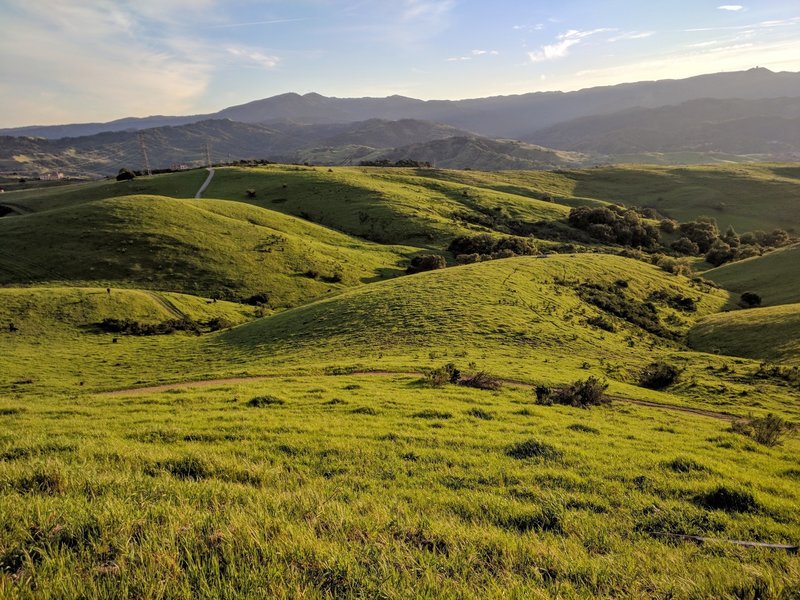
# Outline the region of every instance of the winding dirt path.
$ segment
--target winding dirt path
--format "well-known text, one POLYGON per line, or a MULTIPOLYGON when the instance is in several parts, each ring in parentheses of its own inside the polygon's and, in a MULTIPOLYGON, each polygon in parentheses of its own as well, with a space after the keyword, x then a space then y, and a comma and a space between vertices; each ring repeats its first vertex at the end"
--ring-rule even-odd
POLYGON ((198 191, 195 196, 196 199, 200 199, 210 184, 215 174, 215 170, 212 166, 207 168, 209 174, 208 176, 198 191))
MULTIPOLYGON (((286 377, 286 375, 260 375, 189 381, 134 388, 128 388, 96 393, 102 396, 115 396, 164 392, 172 390, 200 388, 221 385, 262 381, 286 377)), ((733 414, 709 410, 628 398, 614 395, 608 396, 614 401, 699 416, 728 421, 733 421, 740 417, 733 414)), ((365 371, 358 371, 347 374, 355 376, 382 377, 423 376, 422 372, 365 371)), ((533 389, 535 385, 517 380, 501 379, 502 383, 509 387, 528 389, 533 389)), ((337 375, 324 375, 324 377, 340 377, 337 375)))

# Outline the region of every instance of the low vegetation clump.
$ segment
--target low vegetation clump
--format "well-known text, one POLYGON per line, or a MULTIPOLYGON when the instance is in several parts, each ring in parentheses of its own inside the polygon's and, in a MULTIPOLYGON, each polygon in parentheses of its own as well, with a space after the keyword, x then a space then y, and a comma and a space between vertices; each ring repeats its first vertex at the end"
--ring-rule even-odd
POLYGON ((567 386, 557 389, 551 396, 552 402, 556 404, 585 408, 610 403, 611 400, 604 394, 609 385, 592 376, 585 380, 579 380, 567 386))
POLYGON ((461 379, 459 383, 464 386, 474 388, 485 390, 496 391, 502 389, 502 381, 497 377, 484 371, 479 371, 473 375, 473 376, 461 379))
POLYGON ((467 415, 478 419, 485 420, 492 420, 495 416, 489 412, 479 408, 472 408, 466 411, 467 415))
POLYGON ((257 408, 261 408, 271 406, 276 406, 285 404, 285 401, 279 398, 273 396, 267 395, 263 395, 254 397, 247 402, 247 406, 257 408))
POLYGON ((223 317, 215 317, 205 322, 197 321, 187 317, 172 319, 156 323, 144 323, 131 319, 104 318, 97 326, 102 332, 136 336, 170 335, 177 332, 184 332, 198 334, 222 330, 232 327, 234 323, 223 317))
POLYGON ((448 412, 431 409, 415 412, 412 417, 416 418, 425 419, 448 419, 452 418, 452 413, 448 412))
POLYGON ((511 236, 499 237, 488 234, 480 234, 469 236, 460 236, 453 239, 448 248, 457 258, 461 262, 475 262, 499 258, 507 258, 534 254, 538 251, 535 243, 529 238, 511 236), (475 255, 475 259, 467 259, 458 257, 469 257, 475 255))
POLYGON ((675 366, 663 361, 656 361, 646 366, 639 374, 638 382, 640 386, 651 389, 658 390, 662 390, 675 383, 681 371, 675 366))
POLYGON ((412 274, 434 270, 446 268, 446 262, 444 257, 440 255, 420 255, 412 258, 410 264, 406 270, 406 274, 412 274))
POLYGON ((760 507, 757 501, 751 492, 722 485, 721 485, 709 491, 695 497, 695 502, 702 507, 714 510, 720 510, 728 512, 747 513, 756 512, 760 507))
POLYGON ((731 431, 749 437, 758 443, 763 445, 772 447, 780 444, 788 433, 793 429, 790 423, 779 416, 772 413, 770 413, 762 417, 749 416, 748 418, 737 420, 731 426, 731 431))
POLYGON ((536 384, 534 391, 537 405, 546 406, 552 406, 553 402, 553 390, 548 386, 541 384, 536 384))
POLYGON ((761 306, 762 300, 760 296, 756 293, 747 291, 741 294, 739 302, 739 306, 743 308, 752 308, 756 307, 761 306))
POLYGON ((575 289, 582 299, 609 314, 622 319, 655 335, 668 339, 675 339, 679 337, 677 333, 665 327, 660 321, 656 307, 652 300, 641 302, 629 297, 626 293, 624 288, 612 285, 606 285, 594 283, 583 283, 575 289))
POLYGON ((461 379, 461 372, 453 363, 449 363, 446 365, 428 370, 424 374, 424 380, 430 387, 441 387, 446 384, 458 384, 461 379))
POLYGON ((663 466, 668 469, 677 473, 703 472, 707 470, 702 464, 690 458, 684 457, 676 457, 676 458, 664 463, 663 466))
POLYGON ((164 471, 179 479, 186 479, 195 481, 211 477, 212 473, 211 469, 202 459, 192 456, 183 457, 157 462, 154 466, 156 471, 164 471))
POLYGON ((597 241, 647 249, 654 249, 658 247, 660 239, 659 227, 644 220, 640 214, 635 210, 613 205, 605 207, 597 207, 581 206, 572 209, 569 214, 568 221, 571 226, 586 232, 597 241))
POLYGON ((563 457, 563 452, 559 449, 551 445, 532 438, 516 443, 507 448, 506 453, 510 457, 520 460, 535 458, 546 460, 555 460, 563 457))

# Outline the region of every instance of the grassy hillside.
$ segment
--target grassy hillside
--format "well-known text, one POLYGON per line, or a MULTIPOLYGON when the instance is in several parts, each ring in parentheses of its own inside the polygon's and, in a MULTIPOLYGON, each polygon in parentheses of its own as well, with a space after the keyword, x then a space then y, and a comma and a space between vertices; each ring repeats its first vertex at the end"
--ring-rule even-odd
POLYGON ((151 177, 139 177, 133 180, 121 181, 110 179, 56 186, 40 187, 5 193, 2 198, 3 202, 22 207, 25 212, 39 212, 76 205, 91 201, 130 195, 159 195, 174 198, 193 198, 208 174, 205 168, 182 172, 156 175, 151 177))
POLYGON ((697 289, 686 280, 632 260, 606 255, 559 255, 545 259, 517 258, 452 268, 374 284, 245 325, 215 338, 221 347, 215 352, 245 357, 267 356, 296 365, 313 357, 326 357, 319 366, 376 365, 398 369, 426 367, 453 360, 463 368, 488 369, 511 378, 556 383, 594 374, 629 383, 655 353, 669 354, 680 350, 680 339, 697 317, 719 310, 727 297, 722 291, 697 289), (653 301, 657 316, 649 329, 606 311, 585 298, 602 287, 600 294, 634 311, 645 301, 653 301), (657 297, 687 297, 696 301, 696 312, 676 310, 657 297))
POLYGON ((135 287, 245 297, 258 293, 266 294, 272 307, 293 305, 332 290, 400 273, 405 254, 416 251, 410 248, 380 246, 360 241, 299 219, 241 203, 203 200, 180 200, 156 196, 133 196, 96 201, 56 210, 3 219, 0 228, 4 246, 0 254, 0 282, 7 284, 55 282, 121 287, 135 287))
POLYGON ((732 292, 735 300, 744 292, 751 291, 761 295, 763 305, 775 305, 800 302, 800 252, 800 244, 768 253, 762 256, 724 265, 705 272, 704 276, 732 292))
POLYGON ((250 202, 272 209, 302 217, 335 229, 383 243, 408 243, 422 245, 440 245, 449 238, 477 228, 464 221, 502 213, 510 218, 531 221, 564 219, 569 211, 565 207, 494 190, 456 184, 425 176, 425 171, 411 169, 319 168, 271 166, 255 169, 228 168, 220 169, 207 191, 206 196, 250 202), (246 189, 255 189, 256 199, 247 198, 246 189))
POLYGON ((692 220, 703 215, 715 218, 723 230, 731 224, 740 232, 762 229, 769 231, 775 228, 800 229, 800 216, 797 200, 800 195, 800 169, 786 165, 757 164, 755 165, 671 167, 626 166, 606 167, 570 173, 566 176, 574 182, 572 194, 610 201, 618 201, 628 205, 651 206, 672 218, 682 221, 692 220))
POLYGON ((689 342, 692 347, 702 351, 790 364, 800 365, 800 303, 728 312, 711 315, 699 321, 689 333, 689 342))
POLYGON ((453 386, 433 390, 417 384, 417 377, 346 376, 296 377, 147 394, 3 397, 0 401, 0 592, 7 597, 57 596, 63 598, 154 597, 461 597, 664 597, 685 598, 794 597, 799 589, 800 557, 786 552, 743 548, 722 542, 699 544, 666 538, 659 531, 717 538, 796 543, 800 530, 796 437, 777 448, 766 448, 728 430, 726 421, 623 404, 589 410, 533 405, 531 390, 482 391, 453 386), (272 397, 275 403, 259 408, 249 405, 255 397, 272 397), (517 445, 527 442, 530 458, 513 452, 517 445))
POLYGON ((223 318, 233 325, 238 325, 255 318, 256 309, 250 306, 222 301, 214 301, 204 298, 177 293, 126 289, 114 289, 109 292, 102 288, 54 288, 37 287, 33 288, 0 288, 0 323, 5 327, 12 322, 17 330, 11 334, 6 330, 7 338, 18 344, 35 341, 51 336, 64 336, 76 338, 105 319, 128 319, 149 324, 154 324, 185 317, 197 321, 206 321, 213 318, 223 318))

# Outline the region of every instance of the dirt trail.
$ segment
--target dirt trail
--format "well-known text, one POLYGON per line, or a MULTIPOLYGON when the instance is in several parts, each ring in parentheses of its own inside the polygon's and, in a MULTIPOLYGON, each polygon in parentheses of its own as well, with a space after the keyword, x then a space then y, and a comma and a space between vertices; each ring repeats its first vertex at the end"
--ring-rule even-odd
POLYGON ((150 297, 172 315, 177 319, 182 319, 187 316, 174 305, 171 301, 164 297, 158 292, 147 290, 140 290, 150 297))
POLYGON ((208 176, 198 191, 195 196, 196 199, 200 199, 207 188, 210 184, 213 178, 216 170, 212 167, 208 167, 209 176, 208 176))
MULTIPOLYGON (((198 388, 230 384, 255 382, 286 377, 286 375, 262 375, 260 376, 248 376, 190 381, 135 388, 128 388, 97 393, 98 395, 109 396, 116 396, 134 394, 157 393, 172 390, 198 388)), ((614 401, 638 405, 646 407, 678 412, 722 420, 731 421, 738 419, 737 415, 709 410, 628 398, 614 395, 609 397, 614 401)), ((348 374, 356 376, 381 377, 408 376, 423 376, 421 372, 364 371, 357 371, 348 374)), ((533 389, 535 385, 525 382, 507 379, 501 379, 502 383, 510 387, 533 389)), ((326 375, 326 377, 337 377, 337 375, 326 375)))

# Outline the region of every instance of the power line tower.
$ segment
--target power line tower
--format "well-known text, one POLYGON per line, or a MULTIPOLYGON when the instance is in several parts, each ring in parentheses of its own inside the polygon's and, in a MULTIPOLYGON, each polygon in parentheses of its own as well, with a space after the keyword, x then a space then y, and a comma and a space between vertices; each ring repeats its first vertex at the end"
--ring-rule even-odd
POLYGON ((144 163, 144 169, 147 175, 151 177, 152 173, 150 166, 144 138, 143 132, 139 131, 138 134, 138 138, 141 151, 144 163))
POLYGON ((206 156, 206 164, 208 168, 212 168, 211 155, 211 149, 210 142, 207 141, 206 144, 205 148, 206 156))

